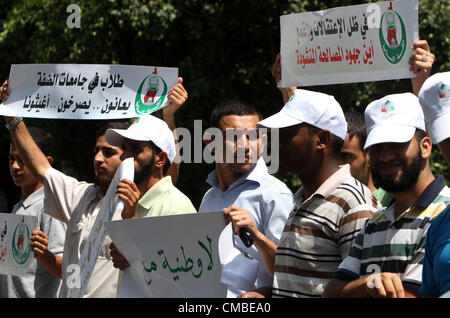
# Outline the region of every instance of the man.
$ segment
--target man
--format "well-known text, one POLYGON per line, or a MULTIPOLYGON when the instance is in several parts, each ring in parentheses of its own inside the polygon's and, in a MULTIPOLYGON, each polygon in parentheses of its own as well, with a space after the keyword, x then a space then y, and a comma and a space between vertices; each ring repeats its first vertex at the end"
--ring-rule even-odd
POLYGON ((426 234, 432 219, 441 212, 450 201, 450 189, 446 187, 442 177, 434 178, 429 165, 429 158, 432 148, 431 139, 426 135, 423 113, 417 97, 410 93, 389 95, 368 105, 365 114, 368 136, 365 147, 369 152, 372 171, 375 181, 388 191, 394 194, 395 200, 388 208, 378 211, 374 217, 366 223, 356 238, 348 256, 340 265, 334 278, 327 287, 323 297, 394 297, 417 296, 421 284, 423 256, 426 234))
MULTIPOLYGON (((104 134, 107 129, 111 128, 118 129, 125 129, 129 125, 122 122, 118 123, 111 123, 104 126, 97 135, 93 161, 94 165, 95 183, 80 182, 52 168, 40 150, 33 141, 23 121, 19 118, 13 118, 5 117, 7 123, 11 123, 10 132, 13 140, 25 164, 36 178, 43 181, 45 198, 44 206, 45 212, 67 224, 67 228, 62 265, 62 283, 59 297, 66 297, 68 293, 68 278, 75 274, 68 266, 72 264, 77 264, 103 202, 103 198, 116 171, 121 162, 122 149, 106 142, 104 134)), ((114 268, 109 252, 110 239, 107 235, 104 241, 86 290, 84 297, 96 297, 107 298, 116 296, 119 271, 114 268)), ((169 107, 176 110, 186 101, 187 95, 182 85, 182 78, 178 78, 178 84, 168 92, 169 107)), ((9 93, 6 80, 0 91, 1 96, 8 97, 9 93)), ((119 219, 120 215, 115 214, 112 219, 119 219)), ((176 112, 172 111, 172 115, 176 112)))
MULTIPOLYGON (((151 115, 137 119, 128 129, 109 129, 106 133, 106 140, 112 145, 121 146, 124 151, 121 157, 122 161, 133 156, 135 171, 134 182, 127 179, 120 180, 117 189, 118 197, 124 201, 125 207, 122 213, 122 219, 163 216, 198 212, 187 197, 172 184, 171 177, 166 175, 168 168, 175 158, 176 152, 173 134, 165 122, 151 115)), ((129 266, 128 262, 112 242, 110 248, 110 254, 113 259, 114 267, 123 270, 129 266)))
POLYGON ((349 165, 340 166, 340 151, 347 132, 347 127, 341 107, 333 97, 325 94, 304 90, 296 90, 289 101, 280 112, 258 123, 261 126, 280 130, 280 168, 294 173, 301 179, 302 186, 295 195, 294 208, 286 223, 277 248, 274 263, 274 275, 273 288, 260 289, 255 293, 248 293, 245 297, 255 297, 268 296, 272 293, 276 297, 320 297, 325 286, 336 270, 338 265, 346 256, 353 239, 367 218, 371 217, 376 209, 376 200, 369 189, 351 176, 349 165))
MULTIPOLYGON (((450 259, 450 209, 448 206, 442 213, 433 220, 427 234, 427 238, 425 246, 425 253, 423 265, 422 282, 420 293, 424 295, 436 297, 440 296, 450 291, 450 272, 448 264, 450 259)), ((427 79, 420 91, 419 98, 424 114, 428 132, 433 143, 438 145, 448 164, 450 161, 450 130, 449 126, 450 108, 450 72, 444 72, 435 74, 427 79)))
MULTIPOLYGON (((15 185, 21 188, 21 200, 13 206, 12 214, 33 216, 37 218, 38 227, 32 232, 30 240, 31 249, 34 253, 34 258, 26 274, 22 276, 0 274, 0 298, 52 298, 57 297, 61 282, 60 266, 62 258, 66 226, 61 222, 49 216, 44 213, 44 194, 42 182, 36 179, 24 163, 14 144, 11 141, 9 156, 9 168, 11 176, 15 185)), ((29 127, 30 134, 35 142, 44 153, 50 165, 53 161, 52 150, 52 136, 41 128, 29 127)))
MULTIPOLYGON (((221 157, 215 148, 216 155, 215 170, 209 174, 207 181, 212 187, 204 196, 198 212, 207 212, 225 210, 226 215, 238 226, 246 227, 254 238, 254 245, 250 248, 246 248, 240 238, 235 238, 235 243, 245 254, 239 254, 233 260, 223 268, 221 281, 228 286, 227 297, 235 297, 247 291, 271 284, 272 280, 272 274, 268 272, 261 255, 258 251, 265 248, 264 238, 270 240, 269 244, 277 244, 289 213, 293 205, 293 197, 292 193, 285 184, 269 174, 265 163, 261 155, 267 136, 256 130, 256 123, 262 119, 258 111, 244 102, 235 100, 225 102, 216 106, 210 116, 210 127, 218 128, 222 133, 224 150, 221 157), (238 135, 237 140, 226 140, 228 131, 238 135), (226 161, 227 153, 233 153, 231 162, 226 161)), ((240 230, 236 230, 234 234, 240 234, 240 230)), ((209 139, 204 142, 210 143, 209 139)))
POLYGON ((393 195, 385 191, 381 188, 377 189, 374 184, 370 168, 370 163, 368 151, 364 151, 364 145, 366 141, 367 135, 363 113, 353 111, 345 113, 346 120, 348 127, 347 133, 341 151, 343 163, 349 163, 352 176, 368 187, 382 206, 387 206, 393 200, 393 195))

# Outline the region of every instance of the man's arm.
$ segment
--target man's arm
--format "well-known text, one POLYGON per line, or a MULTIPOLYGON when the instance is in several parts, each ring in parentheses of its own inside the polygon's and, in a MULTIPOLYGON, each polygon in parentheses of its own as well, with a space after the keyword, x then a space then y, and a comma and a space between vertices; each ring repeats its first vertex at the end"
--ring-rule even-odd
POLYGON ((253 237, 253 243, 258 251, 268 271, 273 277, 274 273, 275 261, 275 257, 277 245, 268 238, 262 233, 258 229, 255 224, 249 212, 236 206, 233 205, 223 210, 227 221, 231 221, 233 225, 233 231, 236 235, 240 235, 240 228, 247 228, 250 233, 253 237))
MULTIPOLYGON (((274 65, 273 63, 272 70, 272 75, 274 76, 276 84, 278 85, 278 84, 281 79, 281 58, 280 53, 278 53, 275 58, 274 65)), ((279 87, 279 89, 282 94, 284 104, 286 104, 289 100, 292 95, 297 88, 298 87, 292 86, 294 87, 279 87)))
MULTIPOLYGON (((10 133, 15 146, 19 153, 26 167, 30 170, 34 177, 40 181, 42 181, 45 173, 51 166, 46 157, 34 141, 29 133, 24 121, 20 121, 18 124, 10 129, 10 133)), ((0 90, 0 98, 4 101, 9 97, 8 81, 5 81, 0 90)), ((6 123, 9 123, 15 118, 11 117, 5 117, 6 123)))
POLYGON ((249 291, 245 293, 238 296, 236 297, 239 298, 270 298, 271 296, 272 290, 272 286, 268 286, 266 287, 262 287, 258 289, 251 291, 249 291))
POLYGON ((384 273, 376 273, 351 281, 347 281, 336 278, 330 281, 326 287, 322 297, 329 298, 406 298, 415 298, 420 296, 417 293, 404 289, 401 279, 396 273, 382 272, 384 273))
POLYGON ((167 172, 167 174, 171 176, 173 185, 177 183, 179 171, 179 164, 177 159, 179 158, 178 138, 175 133, 176 128, 174 115, 178 110, 186 101, 188 97, 187 92, 182 84, 184 80, 180 77, 177 84, 169 91, 168 95, 169 105, 163 108, 163 120, 167 123, 169 127, 172 131, 174 135, 176 150, 176 160, 171 165, 167 172))

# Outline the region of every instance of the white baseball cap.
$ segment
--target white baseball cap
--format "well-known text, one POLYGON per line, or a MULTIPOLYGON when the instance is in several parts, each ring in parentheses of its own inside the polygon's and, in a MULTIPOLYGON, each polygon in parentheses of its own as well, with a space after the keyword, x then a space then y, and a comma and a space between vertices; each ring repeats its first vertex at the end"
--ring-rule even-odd
POLYGON ((121 146, 124 138, 139 141, 150 141, 152 142, 163 151, 167 153, 169 161, 171 162, 175 159, 176 151, 174 137, 172 132, 168 126, 163 120, 151 115, 147 115, 137 119, 128 129, 108 129, 105 134, 106 141, 112 145, 117 146, 121 146))
POLYGON ((438 73, 428 78, 424 83, 419 93, 419 100, 423 110, 429 135, 431 138, 434 144, 439 143, 450 136, 450 72, 445 72, 443 73, 438 73))
POLYGON ((365 119, 367 134, 368 134, 364 148, 365 149, 375 144, 392 142, 397 143, 401 143, 409 141, 413 138, 416 128, 425 131, 425 125, 423 112, 418 99, 413 93, 403 93, 388 95, 378 100, 371 102, 367 107, 365 111, 365 119))
POLYGON ((282 128, 297 125, 302 123, 306 123, 321 129, 329 130, 332 134, 344 140, 347 132, 347 123, 344 114, 340 105, 333 96, 322 93, 300 89, 296 89, 290 99, 281 110, 281 111, 257 123, 257 125, 269 128, 282 128))

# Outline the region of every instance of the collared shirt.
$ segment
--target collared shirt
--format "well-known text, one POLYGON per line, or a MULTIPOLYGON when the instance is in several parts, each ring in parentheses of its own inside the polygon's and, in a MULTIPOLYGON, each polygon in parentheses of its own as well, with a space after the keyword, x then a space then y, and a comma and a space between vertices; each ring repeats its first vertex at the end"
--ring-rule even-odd
MULTIPOLYGON (((61 281, 59 278, 54 276, 46 270, 44 266, 33 257, 30 266, 26 274, 22 276, 0 275, 0 297, 4 298, 52 298, 57 297, 61 281)), ((37 217, 38 222, 37 225, 48 237, 48 244, 47 249, 55 255, 62 256, 66 229, 66 225, 63 223, 43 213, 44 200, 44 192, 42 187, 14 205, 11 214, 33 216, 37 217)))
POLYGON ((350 165, 344 165, 324 182, 311 197, 305 199, 303 187, 296 193, 294 209, 287 221, 276 252, 273 297, 321 297, 325 287, 334 275, 340 263, 347 255, 354 238, 368 218, 372 217, 380 205, 369 189, 350 175, 350 165))
POLYGON ((137 215, 139 218, 144 217, 150 217, 192 213, 198 213, 188 197, 173 185, 172 181, 170 176, 166 176, 153 185, 141 198, 138 202, 137 215))
POLYGON ((431 224, 427 233, 425 248, 425 253, 423 265, 422 280, 422 284, 420 289, 420 293, 429 296, 438 297, 450 291, 450 268, 449 264, 450 260, 450 205, 445 210, 432 220, 431 224))
MULTIPOLYGON (((205 193, 198 212, 206 212, 219 211, 232 205, 248 210, 259 231, 276 244, 278 244, 281 233, 287 218, 293 206, 293 194, 284 183, 269 174, 264 159, 260 158, 255 166, 248 172, 236 180, 224 191, 219 187, 216 169, 208 175, 207 182, 213 187, 205 193)), ((228 285, 228 296, 233 296, 255 288, 271 285, 273 277, 268 272, 255 246, 247 249, 239 238, 235 236, 235 244, 243 251, 249 254, 253 259, 244 256, 244 254, 239 254, 232 263, 228 264, 222 271, 222 282, 228 285)))
MULTIPOLYGON (((44 175, 45 212, 67 224, 67 229, 64 248, 62 271, 62 283, 59 297, 67 297, 68 290, 67 281, 74 272, 67 267, 72 264, 78 264, 82 252, 94 224, 104 198, 105 191, 99 187, 91 183, 81 182, 73 178, 68 176, 53 168, 49 168, 44 175)), ((114 268, 112 260, 109 251, 110 238, 107 235, 100 249, 96 264, 90 278, 84 297, 94 297, 105 298, 116 297, 119 270, 114 268)), ((120 213, 116 212, 113 216, 113 220, 121 219, 120 213)))
POLYGON ((422 279, 422 272, 426 234, 432 219, 438 215, 450 202, 450 189, 445 185, 443 177, 438 177, 425 189, 413 205, 396 218, 395 213, 395 202, 387 208, 376 213, 372 219, 368 220, 356 238, 348 256, 340 265, 335 277, 344 280, 353 280, 375 272, 388 272, 397 273, 401 278, 404 288, 411 291, 418 292, 422 279))

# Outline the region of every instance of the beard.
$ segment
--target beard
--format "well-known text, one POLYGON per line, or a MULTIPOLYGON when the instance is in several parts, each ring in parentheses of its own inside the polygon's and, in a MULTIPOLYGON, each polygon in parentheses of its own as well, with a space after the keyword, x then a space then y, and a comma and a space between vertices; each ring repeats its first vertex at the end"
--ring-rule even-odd
POLYGON ((416 183, 418 178, 421 171, 424 167, 426 163, 426 159, 422 159, 420 148, 418 148, 416 156, 412 159, 411 163, 407 164, 404 162, 404 167, 401 174, 399 179, 391 178, 390 179, 384 178, 378 173, 378 169, 376 167, 371 167, 372 174, 375 182, 377 184, 386 191, 393 193, 401 192, 411 187, 416 183))
POLYGON ((134 183, 138 184, 145 180, 152 172, 155 160, 153 154, 152 157, 149 163, 141 167, 141 168, 138 172, 136 169, 134 179, 134 183))

